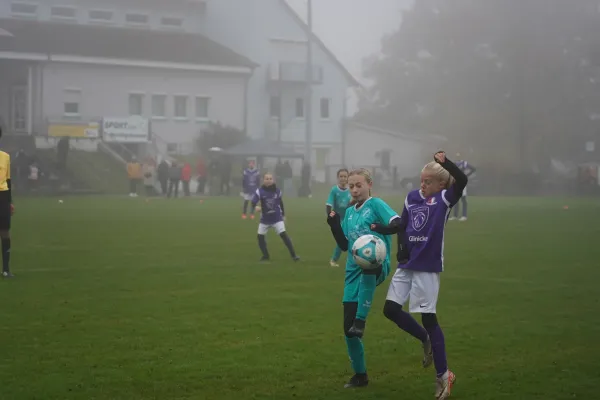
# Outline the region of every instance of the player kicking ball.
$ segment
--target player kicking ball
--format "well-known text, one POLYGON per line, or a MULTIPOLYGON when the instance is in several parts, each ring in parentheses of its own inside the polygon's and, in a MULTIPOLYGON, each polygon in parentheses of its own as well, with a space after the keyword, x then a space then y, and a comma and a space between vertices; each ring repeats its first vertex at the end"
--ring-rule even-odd
POLYGON ((436 399, 443 400, 449 397, 456 378, 454 373, 448 369, 446 355, 444 336, 436 315, 436 308, 440 284, 440 274, 443 270, 444 229, 452 207, 457 204, 469 179, 454 163, 447 159, 444 152, 437 152, 433 160, 422 169, 420 190, 411 191, 406 197, 400 225, 396 226, 372 225, 373 231, 385 234, 398 233, 401 248, 405 245, 408 254, 407 260, 400 260, 396 271, 391 280, 384 308, 384 315, 402 329, 423 343, 425 354, 422 365, 427 368, 433 361, 436 371, 436 399), (421 313, 423 327, 407 312, 403 310, 403 305, 409 300, 410 313, 421 313))
POLYGON ((258 229, 258 242, 262 255, 261 262, 268 262, 270 258, 266 242, 266 235, 268 230, 273 228, 282 239, 294 261, 299 261, 300 259, 296 254, 291 240, 287 234, 284 221, 285 219, 285 213, 281 190, 275 184, 274 179, 272 174, 266 173, 263 178, 263 185, 255 191, 251 201, 252 208, 258 212, 262 212, 258 229), (257 205, 260 201, 260 206, 257 205))

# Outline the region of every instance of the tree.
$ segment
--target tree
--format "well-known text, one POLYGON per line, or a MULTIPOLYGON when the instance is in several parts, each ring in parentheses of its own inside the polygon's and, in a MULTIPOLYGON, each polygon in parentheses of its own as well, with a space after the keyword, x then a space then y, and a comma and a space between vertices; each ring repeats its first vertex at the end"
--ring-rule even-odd
POLYGON ((206 154, 210 148, 217 147, 224 149, 228 148, 247 140, 247 136, 244 131, 230 126, 225 126, 218 122, 215 123, 211 122, 201 134, 201 135, 197 142, 198 149, 201 154, 206 154))
POLYGON ((592 70, 589 60, 590 46, 595 43, 596 32, 597 2, 586 0, 567 2, 560 0, 418 0, 412 9, 405 11, 400 29, 382 40, 381 56, 365 59, 364 75, 374 83, 359 101, 358 119, 387 128, 439 134, 448 137, 454 146, 450 151, 465 151, 473 147, 475 157, 485 154, 486 161, 506 168, 514 166, 521 170, 530 169, 530 163, 545 164, 551 156, 574 157, 582 143, 573 136, 594 129, 589 119, 589 110, 598 106, 595 91, 589 89, 592 70))

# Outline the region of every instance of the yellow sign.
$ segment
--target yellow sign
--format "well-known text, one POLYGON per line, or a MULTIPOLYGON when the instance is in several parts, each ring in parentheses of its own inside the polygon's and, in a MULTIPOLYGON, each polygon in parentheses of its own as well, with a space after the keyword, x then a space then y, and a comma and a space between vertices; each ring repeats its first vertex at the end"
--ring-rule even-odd
POLYGON ((48 135, 52 137, 63 137, 86 138, 97 138, 99 134, 98 132, 99 128, 98 123, 90 123, 88 124, 71 125, 59 124, 53 124, 49 125, 48 131, 48 135))

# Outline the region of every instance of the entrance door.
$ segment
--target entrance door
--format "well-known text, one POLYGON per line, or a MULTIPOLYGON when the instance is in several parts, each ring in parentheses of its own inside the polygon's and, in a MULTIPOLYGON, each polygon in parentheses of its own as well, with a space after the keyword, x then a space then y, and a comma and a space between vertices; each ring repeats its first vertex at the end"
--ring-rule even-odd
POLYGON ((26 86, 14 86, 11 91, 10 104, 11 113, 10 116, 10 121, 11 127, 13 132, 26 132, 27 126, 27 93, 26 86))

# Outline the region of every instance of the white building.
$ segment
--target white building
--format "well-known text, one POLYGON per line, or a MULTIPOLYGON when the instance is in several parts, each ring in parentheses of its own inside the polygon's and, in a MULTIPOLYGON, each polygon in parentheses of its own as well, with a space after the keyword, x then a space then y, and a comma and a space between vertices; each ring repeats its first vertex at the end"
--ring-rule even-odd
MULTIPOLYGON (((248 94, 248 132, 251 137, 267 137, 293 145, 300 152, 304 152, 307 119, 306 92, 308 88, 306 76, 307 64, 308 27, 285 0, 219 0, 208 2, 205 16, 200 28, 205 35, 247 57, 259 64, 249 81, 248 94)), ((318 180, 324 177, 326 165, 341 164, 341 152, 337 151, 342 142, 346 104, 349 88, 359 84, 319 38, 312 34, 313 71, 312 100, 312 138, 313 148, 312 157, 313 173, 318 180)))
MULTIPOLYGON (((247 121, 246 94, 248 82, 255 66, 250 60, 197 32, 206 12, 205 1, 172 0, 168 2, 133 0, 57 0, 15 1, 0 1, 0 28, 9 33, 0 37, 0 118, 9 132, 46 135, 50 125, 66 126, 81 125, 107 117, 145 116, 152 121, 152 130, 165 149, 193 151, 194 142, 209 121, 216 121, 244 130, 247 121)), ((61 131, 54 126, 53 133, 61 131)))

